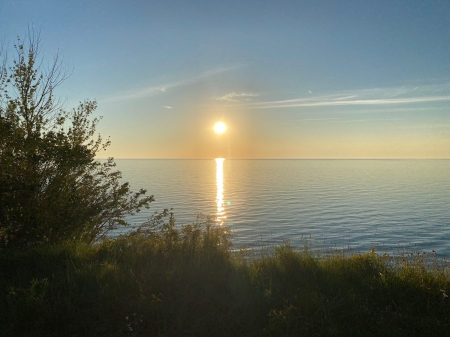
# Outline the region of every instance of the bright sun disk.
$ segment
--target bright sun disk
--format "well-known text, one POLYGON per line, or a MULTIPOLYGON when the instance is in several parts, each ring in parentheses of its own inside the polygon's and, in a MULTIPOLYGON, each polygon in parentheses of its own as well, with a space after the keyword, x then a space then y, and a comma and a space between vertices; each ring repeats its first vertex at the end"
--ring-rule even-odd
POLYGON ((226 124, 220 121, 221 122, 217 122, 214 126, 214 130, 217 134, 221 134, 225 132, 227 128, 226 124))

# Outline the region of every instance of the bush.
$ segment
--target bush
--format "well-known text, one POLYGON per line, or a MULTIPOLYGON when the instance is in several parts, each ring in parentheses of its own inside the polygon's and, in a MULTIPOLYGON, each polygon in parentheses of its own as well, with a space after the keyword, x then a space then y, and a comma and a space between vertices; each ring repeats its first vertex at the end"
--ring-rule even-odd
POLYGON ((104 142, 99 134, 96 138, 96 128, 99 118, 90 119, 97 106, 96 101, 85 101, 71 111, 65 111, 54 97, 54 90, 67 77, 57 54, 49 68, 43 67, 43 61, 39 59, 40 36, 30 29, 24 43, 19 37, 13 49, 14 57, 11 64, 5 54, 0 65, 0 247, 6 246, 19 248, 35 244, 50 244, 71 241, 93 242, 118 225, 125 225, 124 215, 133 214, 153 201, 153 196, 145 196, 146 190, 132 192, 128 183, 120 183, 121 173, 114 169, 115 164, 112 158, 104 162, 95 161, 96 155, 110 144, 109 140, 104 142))

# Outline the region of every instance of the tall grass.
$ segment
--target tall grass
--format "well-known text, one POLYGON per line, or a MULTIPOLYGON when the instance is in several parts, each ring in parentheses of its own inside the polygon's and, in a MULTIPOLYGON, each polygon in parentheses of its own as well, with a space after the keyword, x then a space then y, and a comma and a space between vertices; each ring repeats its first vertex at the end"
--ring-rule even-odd
POLYGON ((209 218, 203 218, 191 225, 176 227, 172 218, 157 228, 142 229, 131 235, 101 242, 93 246, 79 245, 63 245, 51 247, 39 247, 24 251, 4 251, 0 253, 0 335, 5 336, 448 336, 450 321, 450 279, 444 268, 433 259, 422 254, 394 259, 371 252, 350 256, 338 255, 320 256, 308 249, 295 250, 288 243, 275 248, 274 252, 251 259, 230 252, 230 232, 225 228, 215 225, 209 218))

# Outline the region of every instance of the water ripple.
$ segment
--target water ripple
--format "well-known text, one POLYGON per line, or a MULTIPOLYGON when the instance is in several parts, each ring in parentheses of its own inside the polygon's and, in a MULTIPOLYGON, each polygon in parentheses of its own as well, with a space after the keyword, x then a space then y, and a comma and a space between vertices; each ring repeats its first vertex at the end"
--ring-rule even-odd
POLYGON ((118 167, 123 173, 124 180, 130 182, 132 188, 146 188, 156 199, 151 209, 126 219, 131 223, 140 223, 157 211, 173 207, 178 223, 188 223, 194 221, 196 213, 201 212, 215 215, 218 211, 217 197, 221 196, 220 202, 226 216, 224 224, 230 226, 235 234, 234 242, 238 245, 256 246, 262 241, 280 243, 284 237, 300 243, 304 238, 311 235, 337 247, 351 247, 359 251, 366 251, 375 246, 380 250, 398 250, 406 246, 412 249, 427 250, 435 249, 442 255, 450 256, 450 209, 448 205, 450 198, 450 161, 445 160, 223 160, 222 185, 218 185, 215 160, 117 160, 118 167), (218 186, 222 188, 221 194, 217 193, 218 186))

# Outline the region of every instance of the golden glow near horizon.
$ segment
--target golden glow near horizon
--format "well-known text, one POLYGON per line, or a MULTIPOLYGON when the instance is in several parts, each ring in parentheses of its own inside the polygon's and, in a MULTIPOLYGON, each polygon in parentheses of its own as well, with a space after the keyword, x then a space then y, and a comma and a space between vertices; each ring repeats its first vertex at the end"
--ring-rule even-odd
POLYGON ((219 135, 224 133, 225 132, 227 128, 226 124, 220 121, 218 122, 214 125, 214 130, 218 135, 219 133, 219 135))
POLYGON ((217 211, 217 215, 216 220, 219 225, 222 225, 225 219, 226 219, 223 198, 224 187, 223 180, 223 166, 224 158, 217 158, 215 159, 216 163, 216 179, 217 193, 216 197, 217 211))

